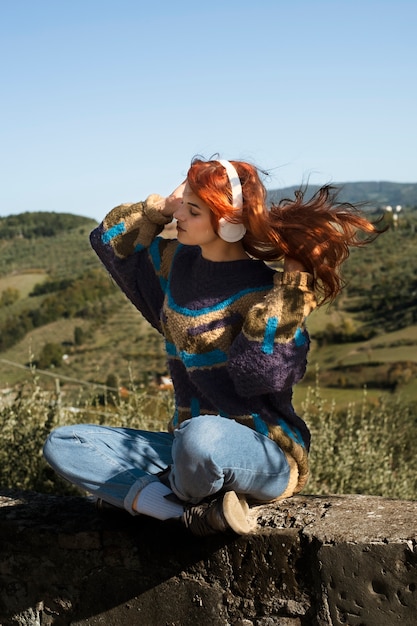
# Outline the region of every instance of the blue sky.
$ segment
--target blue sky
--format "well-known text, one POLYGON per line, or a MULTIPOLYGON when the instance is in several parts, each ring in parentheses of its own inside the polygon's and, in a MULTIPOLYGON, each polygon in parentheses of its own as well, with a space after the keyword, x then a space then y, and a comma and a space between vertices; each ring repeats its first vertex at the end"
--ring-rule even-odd
POLYGON ((0 216, 27 211, 54 211, 74 213, 100 219, 116 204, 143 199, 150 193, 168 194, 183 178, 194 155, 219 153, 222 158, 247 159, 270 172, 266 187, 277 188, 309 181, 315 183, 380 180, 416 183, 417 123, 417 3, 413 0, 264 0, 212 0, 205 2, 182 0, 0 0, 1 142, 0 216))

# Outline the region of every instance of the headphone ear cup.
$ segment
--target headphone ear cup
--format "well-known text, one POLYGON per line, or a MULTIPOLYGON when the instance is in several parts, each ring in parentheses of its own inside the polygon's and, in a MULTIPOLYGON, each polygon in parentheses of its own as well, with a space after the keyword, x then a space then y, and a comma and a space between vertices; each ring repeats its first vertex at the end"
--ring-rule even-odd
POLYGON ((222 239, 227 242, 232 243, 239 241, 243 238, 246 232, 245 226, 241 223, 236 224, 228 221, 224 218, 220 218, 218 226, 218 236, 222 239))

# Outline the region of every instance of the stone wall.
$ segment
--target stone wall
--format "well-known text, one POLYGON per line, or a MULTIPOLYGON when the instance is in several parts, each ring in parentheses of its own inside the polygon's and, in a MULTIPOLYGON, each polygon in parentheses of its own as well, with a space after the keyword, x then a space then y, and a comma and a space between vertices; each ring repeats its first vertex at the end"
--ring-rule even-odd
POLYGON ((173 522, 159 522, 143 517, 132 517, 123 512, 98 514, 87 499, 51 496, 2 490, 0 496, 0 626, 80 626, 95 625, 118 626, 316 626, 339 625, 360 626, 409 626, 417 624, 417 503, 362 496, 297 496, 282 503, 254 508, 251 512, 258 525, 256 533, 247 537, 218 536, 201 539, 193 537, 173 522))

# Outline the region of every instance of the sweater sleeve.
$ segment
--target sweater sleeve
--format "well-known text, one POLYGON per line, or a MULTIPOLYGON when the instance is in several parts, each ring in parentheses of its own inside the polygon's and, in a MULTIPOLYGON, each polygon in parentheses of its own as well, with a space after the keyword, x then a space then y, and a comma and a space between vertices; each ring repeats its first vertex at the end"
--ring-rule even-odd
POLYGON ((163 301, 165 278, 168 272, 166 254, 167 249, 177 242, 157 237, 164 226, 172 220, 159 213, 164 199, 156 194, 148 197, 146 201, 133 204, 126 204, 118 206, 108 213, 101 224, 89 234, 92 247, 109 273, 121 289, 134 305, 157 330, 161 331, 159 316, 163 301))
POLYGON ((262 302, 257 304, 249 310, 240 333, 232 344, 229 356, 229 371, 238 393, 244 396, 259 395, 281 391, 288 389, 301 380, 305 373, 309 346, 309 337, 305 327, 305 319, 316 306, 316 302, 313 290, 313 276, 304 272, 276 272, 274 279, 274 286, 262 302))

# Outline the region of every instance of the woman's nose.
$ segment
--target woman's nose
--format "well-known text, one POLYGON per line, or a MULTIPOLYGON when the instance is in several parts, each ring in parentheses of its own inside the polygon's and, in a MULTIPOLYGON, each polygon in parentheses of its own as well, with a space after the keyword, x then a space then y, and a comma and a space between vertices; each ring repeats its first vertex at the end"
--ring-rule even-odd
POLYGON ((182 217, 181 217, 183 212, 182 211, 182 207, 180 207, 176 209, 173 214, 173 218, 177 220, 181 221, 182 217))

